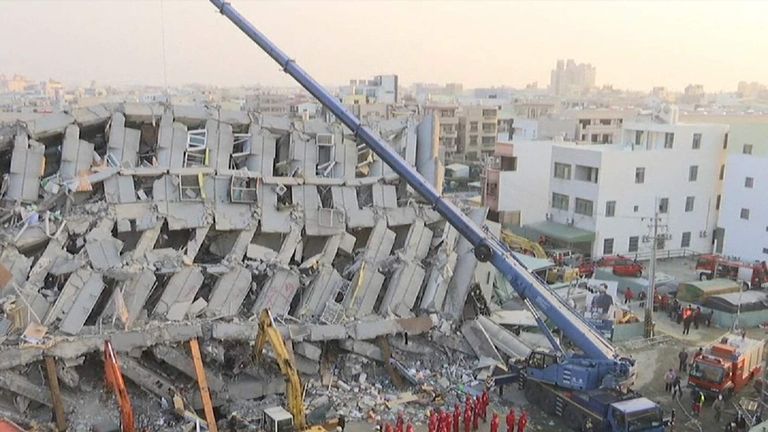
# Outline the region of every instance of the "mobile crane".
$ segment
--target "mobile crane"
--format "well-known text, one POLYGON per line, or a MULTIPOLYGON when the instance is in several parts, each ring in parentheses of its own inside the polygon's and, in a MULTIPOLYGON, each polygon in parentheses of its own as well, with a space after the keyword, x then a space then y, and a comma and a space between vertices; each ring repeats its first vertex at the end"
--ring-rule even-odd
POLYGON ((551 321, 582 353, 566 353, 539 314, 535 313, 538 325, 552 346, 553 352, 534 351, 520 368, 521 380, 529 397, 535 400, 550 401, 551 412, 569 420, 573 429, 582 429, 586 421, 591 423, 594 430, 616 432, 663 431, 664 424, 660 407, 653 402, 630 391, 636 375, 634 360, 621 356, 605 337, 539 279, 528 271, 511 253, 506 244, 477 225, 450 201, 446 199, 390 146, 378 137, 287 55, 249 22, 225 0, 209 0, 215 7, 273 59, 287 73, 313 96, 415 190, 469 242, 478 261, 491 263, 509 282, 531 310, 537 309, 551 321))
POLYGON ((272 407, 264 410, 264 423, 266 432, 289 432, 295 428, 299 431, 316 432, 326 432, 325 428, 318 426, 309 426, 307 423, 303 397, 303 388, 292 354, 288 350, 280 333, 274 323, 273 317, 268 309, 263 309, 259 316, 259 329, 255 349, 257 361, 261 359, 266 343, 269 342, 274 352, 279 367, 286 380, 286 396, 288 408, 288 413, 281 407, 272 407))

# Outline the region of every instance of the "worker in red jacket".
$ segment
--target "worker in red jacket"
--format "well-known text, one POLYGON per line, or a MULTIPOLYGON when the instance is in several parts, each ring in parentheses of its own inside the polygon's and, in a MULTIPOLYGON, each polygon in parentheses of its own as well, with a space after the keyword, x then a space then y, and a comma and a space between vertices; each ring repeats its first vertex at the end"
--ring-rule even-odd
POLYGON ((516 432, 524 432, 528 421, 528 417, 527 412, 523 410, 520 417, 518 421, 518 431, 516 432))
POLYGON ((428 424, 428 432, 437 432, 437 420, 436 415, 434 411, 433 411, 429 413, 428 424))
POLYGON ((487 389, 484 389, 482 393, 482 398, 484 405, 486 408, 486 410, 489 406, 490 401, 489 394, 487 389))
POLYGON ((461 412, 460 405, 457 403, 454 408, 453 419, 453 431, 451 432, 460 432, 461 412))
POLYGON ((391 424, 388 422, 386 422, 384 428, 384 432, 393 432, 393 428, 391 424))
POLYGON ((414 427, 411 422, 409 422, 407 423, 406 432, 414 432, 414 427))
POLYGON ((473 416, 472 412, 471 405, 467 405, 464 412, 464 432, 471 432, 472 416, 473 416))
POLYGON ((398 415, 395 426, 395 432, 403 432, 404 422, 403 415, 401 411, 398 415))
POLYGON ((506 417, 506 420, 507 432, 514 432, 515 428, 515 412, 514 408, 510 408, 510 410, 506 417))
POLYGON ((498 414, 494 411, 492 415, 492 418, 490 426, 490 432, 499 432, 500 419, 499 418, 498 414))
POLYGON ((479 422, 481 407, 479 403, 475 403, 477 404, 474 404, 474 408, 472 414, 472 421, 473 431, 477 431, 479 427, 479 422))
POLYGON ((486 412, 483 400, 481 395, 477 395, 476 397, 475 404, 477 412, 478 418, 482 420, 484 422, 486 421, 485 414, 486 412))
POLYGON ((447 411, 443 414, 445 418, 444 422, 445 428, 445 432, 452 432, 452 417, 451 412, 447 411))

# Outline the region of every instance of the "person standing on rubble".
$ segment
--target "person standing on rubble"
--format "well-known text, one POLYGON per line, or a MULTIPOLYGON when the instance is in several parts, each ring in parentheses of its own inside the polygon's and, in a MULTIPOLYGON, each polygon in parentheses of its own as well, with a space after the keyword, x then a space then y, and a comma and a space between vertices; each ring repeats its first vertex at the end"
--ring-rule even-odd
POLYGON ((484 424, 486 421, 486 409, 482 395, 477 395, 476 399, 476 403, 478 419, 483 421, 484 424))
POLYGON ((667 372, 664 377, 665 387, 665 392, 671 393, 672 389, 672 384, 676 375, 673 369, 670 368, 667 372))
POLYGON ((451 413, 447 410, 443 414, 445 419, 444 422, 444 426, 445 432, 452 432, 452 417, 451 413))
POLYGON ((687 366, 688 354, 684 347, 683 347, 679 353, 678 352, 679 366, 678 371, 682 373, 687 372, 687 366))
POLYGON ((506 417, 506 425, 507 429, 506 432, 514 432, 515 428, 515 412, 514 407, 511 407, 506 417))
POLYGON ((460 430, 461 414, 460 404, 456 403, 454 408, 453 417, 453 431, 451 432, 459 432, 460 430))
POLYGON ((472 423, 473 431, 477 431, 479 428, 479 422, 481 407, 481 402, 478 401, 478 403, 475 403, 473 407, 472 414, 472 423))
POLYGON ((518 428, 517 432, 525 432, 525 429, 527 425, 528 419, 527 411, 523 410, 522 411, 521 415, 518 421, 518 425, 517 426, 518 428))
POLYGON ((428 432, 437 432, 436 416, 434 412, 430 410, 428 413, 428 423, 427 421, 428 428, 428 432))
POLYGON ((406 432, 414 432, 414 427, 410 421, 407 423, 406 432))
POLYGON ((344 415, 340 413, 338 417, 338 421, 337 426, 340 428, 341 432, 343 432, 345 429, 346 424, 346 420, 344 415))
POLYGON ((402 412, 398 412, 398 415, 395 426, 395 432, 403 432, 404 421, 402 412))
POLYGON ((487 386, 483 391, 482 395, 483 407, 483 417, 484 423, 486 420, 487 410, 489 406, 490 402, 490 398, 487 386))
POLYGON ((490 426, 490 432, 499 432, 499 428, 500 422, 498 414, 494 411, 492 415, 492 418, 490 426))

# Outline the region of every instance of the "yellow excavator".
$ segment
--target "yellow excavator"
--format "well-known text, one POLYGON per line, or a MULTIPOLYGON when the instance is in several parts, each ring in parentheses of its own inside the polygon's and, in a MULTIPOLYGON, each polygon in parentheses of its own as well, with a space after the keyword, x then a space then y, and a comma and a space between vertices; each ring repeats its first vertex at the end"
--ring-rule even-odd
POLYGON ((518 235, 508 230, 502 230, 501 235, 503 241, 514 250, 519 250, 524 253, 528 254, 532 254, 535 258, 545 259, 549 258, 541 245, 524 237, 518 235))
POLYGON ((268 432, 290 432, 294 430, 302 432, 327 432, 323 426, 311 426, 307 424, 303 395, 303 387, 292 353, 288 351, 285 342, 275 324, 271 312, 267 309, 263 309, 259 317, 259 331, 255 348, 255 353, 257 361, 261 360, 265 344, 269 342, 273 350, 280 369, 286 380, 286 395, 288 410, 278 406, 264 409, 264 429, 268 432))

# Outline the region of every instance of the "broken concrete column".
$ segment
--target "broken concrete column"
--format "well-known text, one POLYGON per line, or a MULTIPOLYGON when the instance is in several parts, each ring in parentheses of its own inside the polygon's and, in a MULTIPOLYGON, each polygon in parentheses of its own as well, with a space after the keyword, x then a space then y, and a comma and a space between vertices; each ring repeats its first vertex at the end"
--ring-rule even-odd
MULTIPOLYGON (((457 251, 458 257, 454 271, 453 277, 449 285, 446 300, 442 311, 454 319, 458 319, 461 315, 468 295, 470 291, 477 264, 472 245, 465 238, 461 238, 458 243, 457 251)), ((468 215, 479 227, 486 218, 488 208, 473 208, 468 215)))
POLYGON ((168 320, 179 321, 184 319, 204 279, 202 272, 197 266, 183 267, 179 272, 174 274, 168 282, 158 303, 154 309, 153 314, 163 316, 168 320))
POLYGON ((290 306, 294 296, 300 285, 299 276, 298 271, 287 268, 279 268, 261 289, 251 310, 251 315, 258 315, 263 309, 268 309, 275 315, 284 315, 289 313, 290 306))
MULTIPOLYGON (((172 366, 189 377, 196 379, 195 367, 192 359, 187 353, 179 349, 165 345, 157 345, 151 349, 155 357, 172 366)), ((215 392, 220 393, 225 390, 226 384, 221 376, 208 368, 204 368, 209 388, 215 392)))
POLYGON ((377 361, 383 361, 383 354, 380 348, 373 344, 368 342, 349 339, 339 341, 339 346, 346 350, 377 361))
POLYGON ((115 112, 112 116, 107 146, 107 160, 108 164, 116 162, 119 167, 133 168, 137 166, 139 146, 141 134, 140 130, 128 128, 125 127, 125 116, 119 112, 115 112))
POLYGON ((294 353, 301 355, 311 360, 319 361, 322 353, 322 350, 314 344, 307 342, 300 342, 293 345, 294 353))
POLYGON ((65 133, 61 151, 61 163, 59 169, 59 174, 66 180, 74 178, 83 173, 89 171, 93 161, 94 145, 79 138, 80 130, 78 126, 73 124, 67 127, 65 133))
POLYGON ((456 250, 456 246, 459 236, 457 231, 448 223, 444 223, 441 236, 439 240, 439 247, 435 255, 434 261, 428 276, 425 290, 421 300, 420 308, 425 311, 432 312, 437 312, 442 311, 443 305, 458 257, 456 250))
POLYGON ((120 256, 120 252, 123 246, 123 242, 111 236, 111 234, 104 234, 93 231, 85 238, 87 239, 85 247, 92 267, 98 271, 104 271, 117 268, 123 264, 120 256))
POLYGON ((135 275, 130 279, 119 284, 115 289, 112 300, 105 307, 102 318, 108 320, 115 317, 116 302, 121 303, 125 306, 124 314, 121 319, 125 318, 124 325, 127 329, 140 317, 144 306, 156 282, 156 278, 154 274, 151 270, 145 270, 135 275), (116 300, 114 296, 122 296, 122 300, 116 300))
MULTIPOLYGON (((10 370, 0 371, 0 387, 4 388, 10 391, 52 408, 53 404, 51 398, 50 391, 46 388, 35 384, 22 375, 10 370)), ((74 402, 72 398, 66 395, 61 396, 66 407, 73 407, 74 402)))
POLYGON ((527 358, 531 351, 529 347, 513 334, 491 320, 484 316, 478 316, 477 321, 479 325, 483 328, 493 344, 496 348, 513 359, 518 359, 527 358))
POLYGON ((9 173, 8 188, 6 194, 6 199, 14 201, 32 202, 37 200, 39 196, 40 182, 45 161, 45 146, 37 141, 30 140, 25 133, 19 133, 16 135, 12 153, 9 173))
POLYGON ((71 275, 62 289, 56 301, 46 316, 43 323, 49 326, 58 320, 62 320, 59 326, 63 332, 70 334, 78 334, 104 288, 104 283, 100 274, 94 272, 88 268, 82 268, 71 275))
POLYGON ((237 315, 242 304, 251 287, 252 279, 251 271, 241 265, 236 265, 231 271, 221 276, 214 286, 209 297, 207 308, 205 310, 205 315, 209 317, 221 317, 237 315))
POLYGON ((350 287, 343 301, 348 316, 359 318, 370 314, 373 310, 377 298, 384 281, 384 276, 377 270, 381 261, 388 257, 393 247, 396 236, 394 232, 388 229, 384 219, 379 219, 369 237, 365 248, 358 260, 359 266, 357 271, 353 277, 350 287))
POLYGON ((475 353, 479 358, 486 357, 494 360, 503 365, 504 363, 502 358, 489 336, 477 320, 473 320, 465 322, 461 329, 462 334, 467 340, 475 353))
POLYGON ((302 302, 298 309, 297 316, 301 318, 318 317, 322 314, 326 304, 333 301, 335 296, 343 287, 344 281, 340 274, 331 266, 324 266, 320 270, 314 277, 302 297, 302 302))
POLYGON ((410 228, 405 242, 402 248, 398 253, 399 266, 391 278, 379 308, 380 314, 394 313, 400 316, 412 316, 411 310, 420 291, 425 275, 425 270, 419 263, 427 256, 432 240, 432 231, 427 228, 422 220, 417 220, 410 228))

